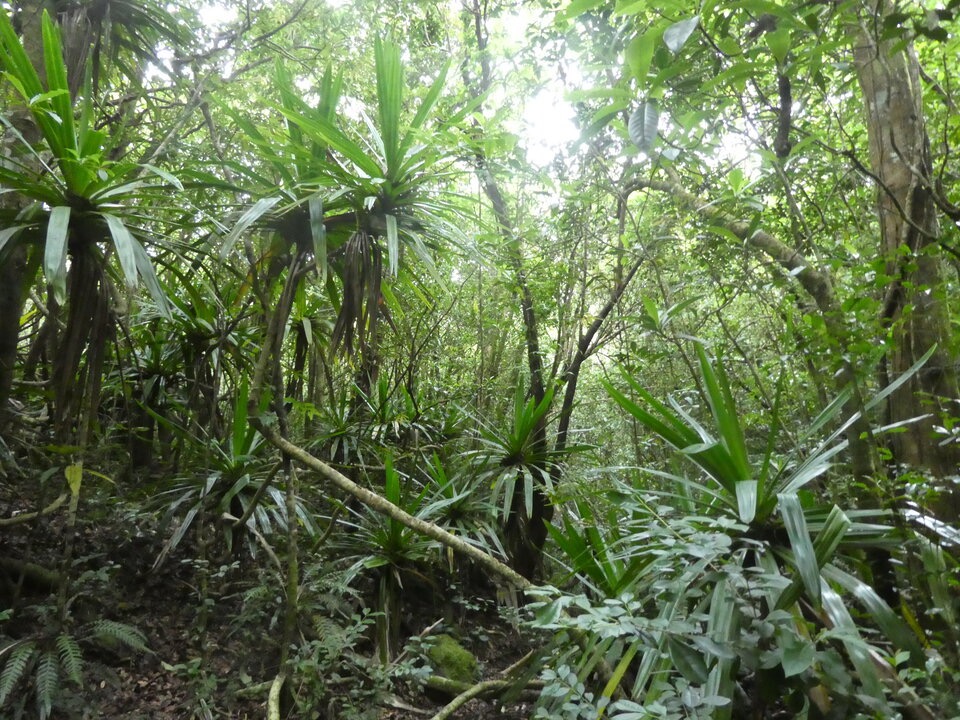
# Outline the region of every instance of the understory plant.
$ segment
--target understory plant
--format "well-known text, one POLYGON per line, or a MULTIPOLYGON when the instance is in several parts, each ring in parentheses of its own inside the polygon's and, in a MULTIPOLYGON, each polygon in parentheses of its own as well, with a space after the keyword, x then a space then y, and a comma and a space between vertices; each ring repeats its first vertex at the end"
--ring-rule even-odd
POLYGON ((4 709, 4 717, 19 718, 38 717, 43 720, 49 717, 55 708, 67 709, 67 690, 70 686, 79 691, 84 690, 84 672, 85 656, 94 652, 115 651, 124 647, 139 653, 150 652, 145 635, 138 629, 128 624, 104 618, 82 623, 76 621, 72 609, 76 601, 90 593, 95 584, 102 585, 106 580, 106 571, 87 571, 72 584, 75 590, 63 606, 58 602, 36 604, 14 616, 13 611, 0 612, 0 708, 4 709), (15 629, 28 627, 36 629, 24 634, 15 629))
MULTIPOLYGON (((897 677, 906 668, 923 669, 926 659, 919 637, 859 574, 867 548, 892 548, 904 540, 886 525, 886 511, 837 507, 820 502, 810 488, 847 444, 839 439, 848 422, 806 456, 775 457, 773 437, 757 461, 751 458, 725 372, 697 347, 708 423, 673 399, 663 404, 627 376, 634 400, 609 384, 607 390, 641 425, 671 445, 694 471, 686 474, 649 470, 617 485, 610 509, 601 515, 580 504, 578 517, 568 518, 550 530, 572 572, 584 579, 588 592, 568 594, 549 587, 538 590, 532 625, 555 633, 540 705, 541 717, 682 718, 691 717, 730 718, 749 710, 759 717, 782 709, 803 716, 893 716, 898 706, 924 711, 911 688, 897 677), (601 662, 610 665, 605 684, 594 684, 601 662), (573 636, 586 640, 586 652, 569 641, 573 636), (655 480, 646 487, 640 485, 643 477, 655 480)), ((813 425, 821 429, 843 404, 837 401, 813 425)))

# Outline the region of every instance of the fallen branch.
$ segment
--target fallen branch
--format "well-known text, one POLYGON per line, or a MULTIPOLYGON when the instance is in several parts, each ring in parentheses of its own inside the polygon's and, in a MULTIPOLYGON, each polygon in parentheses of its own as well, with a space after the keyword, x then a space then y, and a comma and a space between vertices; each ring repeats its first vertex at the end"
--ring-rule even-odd
POLYGON ((272 444, 289 457, 305 466, 375 511, 396 521, 420 534, 431 538, 461 554, 471 558, 482 567, 514 588, 522 591, 533 587, 532 583, 504 563, 438 526, 411 515, 381 496, 355 483, 329 465, 283 437, 275 428, 264 423, 260 418, 251 416, 249 423, 272 444))
POLYGON ((471 686, 444 678, 435 676, 428 679, 427 686, 433 689, 439 689, 446 691, 455 687, 459 687, 463 690, 451 701, 432 717, 431 720, 447 720, 460 708, 472 699, 492 694, 509 688, 514 685, 514 681, 496 679, 483 681, 471 686))
POLYGON ((268 696, 267 711, 267 720, 280 720, 280 703, 281 693, 286 677, 286 670, 279 672, 272 682, 268 696))
POLYGON ((39 511, 24 513, 7 518, 0 518, 0 527, 6 527, 21 524, 51 514, 60 508, 67 500, 71 495, 65 491, 49 505, 39 511))

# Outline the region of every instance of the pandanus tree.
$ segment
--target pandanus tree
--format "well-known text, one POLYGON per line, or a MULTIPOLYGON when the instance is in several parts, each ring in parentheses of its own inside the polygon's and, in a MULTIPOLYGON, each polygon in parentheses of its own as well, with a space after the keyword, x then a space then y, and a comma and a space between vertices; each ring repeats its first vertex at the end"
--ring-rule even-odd
MULTIPOLYGON (((91 61, 86 63, 86 79, 81 88, 72 92, 59 28, 46 12, 42 20, 43 63, 40 69, 34 65, 6 15, 0 18, 0 63, 12 92, 19 98, 36 127, 36 138, 24 134, 16 124, 4 118, 5 130, 18 147, 0 170, 5 189, 22 200, 17 206, 5 208, 0 238, 0 252, 6 258, 21 255, 27 286, 40 268, 50 292, 48 308, 51 340, 53 419, 58 442, 82 446, 87 441, 99 393, 105 349, 113 328, 117 279, 131 293, 142 280, 163 313, 167 304, 146 247, 148 234, 146 219, 162 201, 162 191, 180 184, 164 170, 123 159, 122 137, 108 134, 93 98, 91 61), (62 322, 62 333, 55 329, 62 322)), ((20 297, 11 297, 12 306, 4 309, 19 317, 20 297)), ((15 335, 19 327, 4 327, 5 332, 15 335)))
POLYGON ((291 76, 279 62, 274 76, 281 103, 276 109, 285 121, 285 130, 277 137, 236 113, 230 113, 261 158, 258 170, 235 166, 249 186, 245 189, 258 200, 243 214, 226 238, 221 252, 226 257, 252 225, 265 231, 269 239, 267 250, 256 258, 251 272, 275 281, 288 258, 297 257, 314 268, 338 313, 329 343, 360 356, 358 384, 366 394, 376 385, 378 326, 391 294, 384 292, 384 276, 396 278, 401 270, 401 254, 412 251, 425 267, 432 267, 431 251, 443 243, 460 240, 454 221, 458 206, 438 182, 451 168, 443 127, 427 125, 438 105, 448 69, 445 65, 422 98, 412 118, 405 120, 404 73, 398 45, 380 39, 375 43, 377 122, 360 110, 361 132, 354 132, 337 120, 342 88, 341 78, 328 69, 317 88, 318 102, 311 106, 300 95, 291 76))
MULTIPOLYGON (((368 396, 376 380, 378 323, 388 296, 383 275, 399 276, 403 251, 414 252, 428 267, 431 263, 430 245, 457 236, 451 218, 457 207, 436 183, 448 163, 442 129, 428 126, 443 91, 448 66, 442 68, 408 121, 404 104, 405 81, 400 48, 390 41, 375 41, 376 122, 359 110, 363 131, 359 133, 338 119, 342 81, 329 70, 323 76, 315 105, 305 102, 296 91, 293 79, 278 62, 275 79, 281 102, 277 108, 286 125, 279 137, 234 112, 232 117, 261 157, 254 170, 237 163, 231 167, 250 185, 241 189, 257 199, 240 217, 225 238, 220 255, 227 259, 242 237, 250 268, 248 275, 264 311, 265 337, 250 392, 250 422, 286 455, 284 471, 288 517, 292 517, 298 492, 297 473, 290 460, 296 458, 366 500, 397 507, 362 489, 289 442, 283 391, 283 338, 299 291, 308 276, 317 276, 338 314, 329 344, 359 353, 358 388, 368 396), (272 391, 276 426, 264 422, 261 400, 272 391), (265 250, 257 257, 249 231, 259 229, 267 239, 265 250)), ((298 623, 299 568, 296 523, 287 524, 284 660, 298 623)), ((278 677, 276 688, 284 686, 285 670, 278 677)))

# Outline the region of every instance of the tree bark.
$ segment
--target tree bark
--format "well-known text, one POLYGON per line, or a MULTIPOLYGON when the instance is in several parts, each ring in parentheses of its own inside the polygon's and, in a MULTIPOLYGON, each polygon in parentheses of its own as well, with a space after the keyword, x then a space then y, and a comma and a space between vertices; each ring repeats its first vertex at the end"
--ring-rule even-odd
MULTIPOLYGON (((16 368, 20 329, 20 320, 23 308, 23 287, 26 280, 27 248, 14 238, 0 262, 0 433, 3 433, 11 418, 9 403, 16 368)), ((19 15, 21 38, 28 56, 43 78, 43 50, 41 34, 41 20, 45 2, 21 2, 19 15)), ((29 142, 33 143, 40 137, 28 110, 21 108, 5 108, 11 124, 16 131, 29 142)), ((13 193, 0 196, 0 214, 13 218, 23 206, 23 199, 13 193)), ((20 154, 20 142, 13 134, 5 131, 0 138, 0 162, 6 154, 20 154)), ((17 160, 22 163, 28 161, 22 157, 17 160)))
MULTIPOLYGON (((912 44, 905 44, 898 38, 884 40, 877 37, 884 23, 877 21, 892 10, 888 0, 877 0, 869 12, 859 16, 854 49, 855 68, 863 94, 868 133, 871 172, 878 185, 877 210, 880 229, 880 252, 887 264, 886 274, 894 279, 883 304, 881 320, 890 331, 891 347, 885 359, 885 373, 891 380, 905 371, 935 344, 938 348, 921 371, 888 399, 888 422, 895 423, 923 417, 889 438, 895 464, 925 472, 939 479, 957 474, 960 444, 942 443, 934 428, 957 411, 958 385, 948 309, 944 292, 944 269, 939 249, 940 233, 929 141, 924 120, 919 63, 912 44)), ((947 493, 937 505, 947 522, 957 518, 960 511, 960 493, 947 493)))

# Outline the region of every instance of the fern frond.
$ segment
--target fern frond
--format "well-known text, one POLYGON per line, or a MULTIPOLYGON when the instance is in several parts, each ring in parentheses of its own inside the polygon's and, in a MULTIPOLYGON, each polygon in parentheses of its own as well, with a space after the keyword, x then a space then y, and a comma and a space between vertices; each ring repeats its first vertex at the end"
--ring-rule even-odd
POLYGON ((63 633, 57 637, 56 643, 59 653, 60 663, 69 679, 78 686, 82 684, 82 673, 83 661, 80 647, 75 638, 71 634, 63 633))
POLYGON ((45 651, 40 657, 35 678, 35 685, 36 699, 40 720, 46 720, 50 715, 55 697, 59 689, 59 660, 55 651, 45 651))
MULTIPOLYGON (((36 644, 32 641, 20 641, 20 645, 12 650, 0 676, 0 706, 2 706, 25 672, 36 650, 36 644)), ((5 654, 11 646, 7 646, 0 654, 5 654)))
POLYGON ((147 645, 147 638, 141 631, 134 627, 126 624, 110 620, 101 619, 93 623, 90 627, 90 636, 102 643, 120 643, 139 651, 149 653, 150 651, 147 645))

